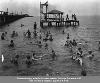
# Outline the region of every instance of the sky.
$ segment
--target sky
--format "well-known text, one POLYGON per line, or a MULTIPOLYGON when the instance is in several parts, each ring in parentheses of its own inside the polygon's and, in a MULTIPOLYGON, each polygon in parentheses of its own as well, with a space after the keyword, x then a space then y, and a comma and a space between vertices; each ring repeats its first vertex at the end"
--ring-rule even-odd
MULTIPOLYGON (((64 12, 64 14, 70 14, 75 13, 77 15, 99 15, 100 13, 100 1, 98 0, 48 0, 49 5, 49 10, 56 9, 64 12)), ((6 11, 8 7, 10 13, 11 12, 15 12, 22 13, 20 12, 26 13, 30 15, 36 16, 40 15, 40 1, 43 3, 47 1, 47 0, 0 0, 0 11, 6 11)))

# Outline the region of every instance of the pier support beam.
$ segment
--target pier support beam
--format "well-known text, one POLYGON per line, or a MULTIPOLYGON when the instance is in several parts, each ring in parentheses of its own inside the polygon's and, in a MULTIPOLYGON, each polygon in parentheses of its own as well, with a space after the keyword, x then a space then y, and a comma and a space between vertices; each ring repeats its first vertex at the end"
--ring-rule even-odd
POLYGON ((43 22, 40 22, 40 25, 43 29, 43 22))
POLYGON ((78 20, 78 24, 79 26, 79 22, 78 20))
MULTIPOLYGON (((53 25, 52 26, 53 22, 57 28, 58 27, 68 26, 66 27, 71 26, 78 26, 79 25, 79 21, 72 20, 68 20, 66 21, 51 21, 47 22, 46 21, 47 25, 47 26, 52 27, 53 25)), ((40 26, 43 27, 45 25, 42 23, 45 23, 45 22, 41 22, 40 21, 40 26)))
POLYGON ((48 26, 51 27, 52 26, 52 22, 48 22, 48 26))

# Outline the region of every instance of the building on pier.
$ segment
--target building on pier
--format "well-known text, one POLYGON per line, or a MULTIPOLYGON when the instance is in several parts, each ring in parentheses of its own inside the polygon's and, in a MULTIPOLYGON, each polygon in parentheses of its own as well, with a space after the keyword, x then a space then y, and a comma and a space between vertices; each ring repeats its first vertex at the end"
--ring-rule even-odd
POLYGON ((63 15, 64 12, 58 10, 54 10, 48 11, 48 2, 47 2, 43 4, 40 2, 40 26, 43 27, 45 23, 47 26, 53 26, 54 25, 58 27, 59 26, 68 26, 66 25, 70 26, 74 25, 75 26, 79 25, 79 21, 77 20, 64 20, 63 15))

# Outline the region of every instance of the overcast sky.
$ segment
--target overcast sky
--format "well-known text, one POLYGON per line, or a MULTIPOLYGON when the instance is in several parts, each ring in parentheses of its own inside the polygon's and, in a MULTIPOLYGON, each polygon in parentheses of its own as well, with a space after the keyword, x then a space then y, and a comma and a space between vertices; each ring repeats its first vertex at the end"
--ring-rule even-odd
MULTIPOLYGON (((68 14, 76 13, 78 15, 99 15, 100 13, 100 1, 98 0, 48 0, 49 3, 49 9, 57 9, 62 11, 66 13, 65 14, 69 13, 68 14)), ((20 12, 22 11, 23 13, 27 13, 31 15, 39 15, 39 11, 40 7, 39 9, 40 5, 39 6, 40 2, 40 1, 42 2, 46 2, 47 0, 0 0, 0 10, 1 10, 5 11, 8 7, 10 13, 11 12, 16 12, 16 11, 20 12)))

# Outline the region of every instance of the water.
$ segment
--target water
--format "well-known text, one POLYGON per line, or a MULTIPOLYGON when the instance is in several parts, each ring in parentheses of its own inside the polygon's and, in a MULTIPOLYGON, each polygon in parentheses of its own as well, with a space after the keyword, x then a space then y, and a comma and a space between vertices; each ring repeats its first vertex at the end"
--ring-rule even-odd
POLYGON ((67 58, 71 55, 69 55, 69 51, 68 49, 64 47, 64 42, 65 44, 66 40, 67 33, 71 33, 70 34, 71 39, 76 38, 78 42, 83 41, 81 42, 85 41, 85 42, 87 41, 89 45, 88 47, 84 46, 85 47, 84 50, 91 49, 94 51, 95 57, 95 61, 90 62, 89 60, 84 60, 84 61, 86 64, 86 68, 89 76, 100 75, 99 71, 100 67, 99 60, 99 51, 97 51, 98 46, 98 42, 96 42, 100 40, 100 17, 98 16, 82 16, 78 18, 80 22, 80 26, 79 27, 75 29, 72 27, 66 28, 68 27, 55 27, 42 29, 40 28, 39 23, 39 17, 30 17, 21 19, 14 22, 8 25, 11 25, 9 26, 7 25, 0 28, 0 36, 2 32, 6 31, 8 32, 7 36, 7 40, 1 41, 0 42, 0 49, 1 49, 0 53, 3 54, 6 60, 5 61, 2 65, 6 65, 4 67, 9 64, 10 66, 11 67, 7 70, 3 71, 1 66, 1 70, 0 75, 25 75, 36 75, 38 74, 34 73, 35 71, 40 75, 45 75, 41 72, 45 72, 42 70, 45 68, 47 68, 47 70, 45 74, 47 73, 51 74, 52 73, 55 75, 57 75, 56 72, 59 72, 59 75, 80 75, 81 69, 81 68, 78 64, 74 62, 71 59, 67 58), (53 49, 55 50, 58 57, 58 60, 53 62, 49 60, 38 61, 40 62, 37 62, 42 64, 43 65, 32 66, 29 71, 30 72, 32 72, 28 74, 24 73, 28 70, 24 70, 26 69, 26 66, 20 64, 20 66, 18 70, 20 71, 19 74, 16 70, 15 72, 16 69, 9 63, 9 58, 15 56, 15 54, 19 54, 20 56, 20 63, 24 62, 25 60, 25 56, 28 55, 32 55, 32 52, 35 51, 37 52, 37 55, 39 55, 38 53, 47 54, 51 52, 51 49, 53 49), (51 31, 51 32, 53 35, 54 41, 52 42, 47 42, 49 45, 49 51, 48 51, 44 49, 44 45, 45 43, 43 41, 43 48, 41 49, 37 48, 39 47, 35 45, 33 45, 29 42, 35 43, 36 40, 34 39, 29 39, 31 40, 25 39, 24 40, 23 33, 24 32, 26 32, 29 28, 33 34, 33 26, 35 21, 36 21, 38 26, 37 27, 39 33, 40 29, 41 29, 43 35, 46 31, 51 31), (10 37, 13 30, 17 31, 19 35, 18 37, 13 39, 16 45, 14 49, 9 49, 7 45, 9 44, 9 42, 12 38, 10 37), (64 36, 62 33, 63 28, 64 29, 66 33, 64 36), (21 28, 21 24, 24 24, 23 28, 22 26, 21 28), (7 61, 8 59, 8 62, 6 62, 7 61), (51 69, 48 69, 49 68, 51 69))

